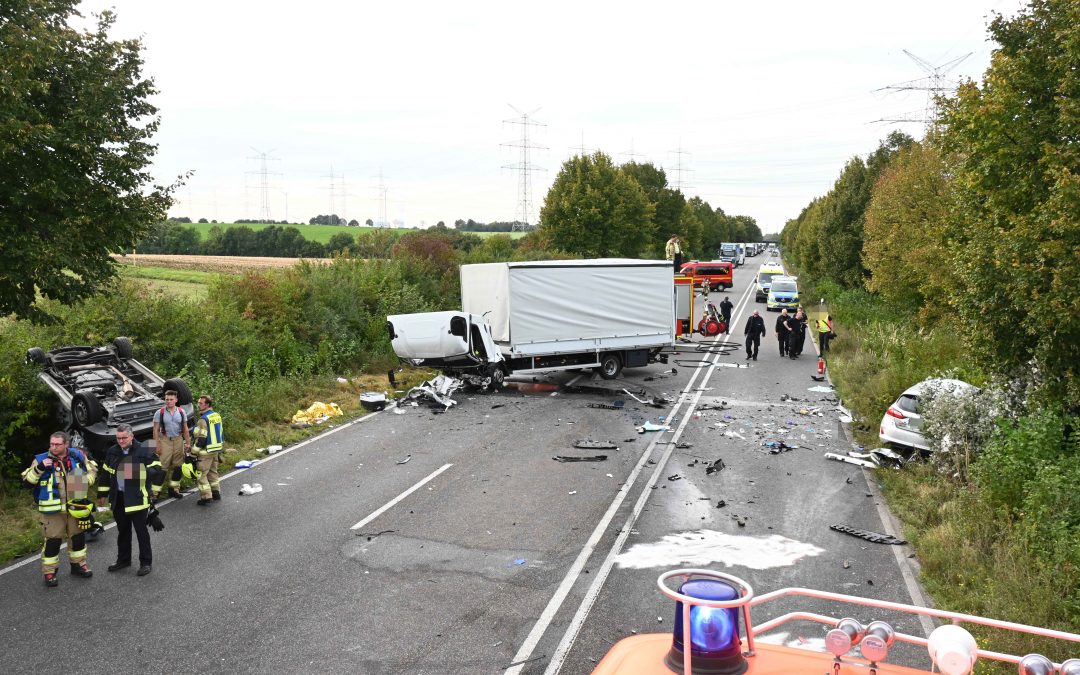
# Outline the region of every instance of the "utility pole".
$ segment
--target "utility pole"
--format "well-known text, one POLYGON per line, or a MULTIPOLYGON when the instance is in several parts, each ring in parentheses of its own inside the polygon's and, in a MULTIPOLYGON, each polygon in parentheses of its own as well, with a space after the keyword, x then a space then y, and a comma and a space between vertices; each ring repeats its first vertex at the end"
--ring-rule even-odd
POLYGON ((376 187, 377 197, 380 207, 380 219, 381 227, 389 227, 389 223, 387 219, 387 200, 388 188, 385 184, 382 169, 380 169, 378 176, 378 184, 376 187))
POLYGON ((634 141, 633 137, 631 138, 630 149, 628 152, 621 153, 622 156, 627 156, 630 163, 637 163, 636 158, 639 157, 643 157, 645 156, 634 152, 634 141))
POLYGON ((683 167, 683 156, 692 154, 683 150, 680 142, 678 149, 671 151, 676 157, 676 161, 675 172, 676 176, 675 185, 676 190, 685 194, 685 189, 689 189, 693 186, 683 183, 683 173, 692 173, 692 170, 683 167))
POLYGON ((321 177, 329 179, 329 211, 327 215, 331 217, 335 215, 335 189, 336 191, 335 175, 333 165, 331 165, 329 175, 324 175, 321 177))
POLYGON ((578 155, 583 157, 590 153, 591 153, 592 149, 585 146, 584 139, 584 133, 582 130, 581 135, 581 142, 579 146, 571 147, 570 150, 576 150, 578 155))
POLYGON ((259 170, 250 173, 256 173, 260 178, 259 188, 260 192, 260 207, 258 221, 269 223, 271 220, 269 175, 279 176, 282 174, 275 172, 269 172, 267 161, 280 161, 279 158, 269 156, 274 150, 264 152, 252 147, 257 154, 253 157, 247 159, 259 160, 260 164, 259 170))
POLYGON ((510 118, 503 122, 522 126, 520 140, 501 144, 504 147, 517 148, 519 152, 519 163, 510 165, 503 165, 505 169, 517 170, 519 172, 517 210, 515 221, 514 230, 528 229, 532 214, 531 177, 532 172, 546 170, 535 166, 530 161, 530 150, 537 149, 547 149, 545 146, 530 144, 529 133, 530 127, 547 126, 530 118, 540 107, 527 113, 522 112, 512 105, 508 104, 520 117, 510 118))
POLYGON ((876 120, 873 122, 903 123, 908 122, 923 123, 928 129, 936 122, 938 111, 938 96, 955 90, 954 86, 947 84, 947 74, 969 57, 972 53, 968 53, 936 66, 906 50, 901 50, 926 73, 925 77, 880 88, 873 91, 925 91, 927 96, 923 113, 906 113, 876 120))

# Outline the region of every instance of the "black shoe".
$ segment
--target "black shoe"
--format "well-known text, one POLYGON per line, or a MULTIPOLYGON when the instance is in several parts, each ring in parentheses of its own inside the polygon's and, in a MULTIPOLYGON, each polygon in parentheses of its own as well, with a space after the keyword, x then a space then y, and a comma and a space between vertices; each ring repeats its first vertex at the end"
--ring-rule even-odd
POLYGON ((151 565, 141 565, 137 572, 137 576, 145 576, 151 573, 151 565))
POLYGON ((219 490, 212 490, 212 499, 215 501, 220 501, 221 499, 221 494, 219 490))
POLYGON ((44 582, 47 587, 58 587, 58 580, 57 575, 54 571, 54 573, 48 573, 44 574, 44 582))
POLYGON ((88 578, 92 577, 93 573, 86 563, 70 563, 70 570, 71 574, 82 578, 88 578))
POLYGON ((755 360, 756 362, 757 358, 755 355, 753 358, 754 362, 755 360))
POLYGON ((209 504, 213 501, 212 498, 203 497, 198 500, 197 503, 200 506, 205 506, 209 504))
POLYGON ((131 562, 122 562, 118 561, 113 564, 109 565, 107 569, 110 572, 114 572, 131 566, 131 562))
POLYGON ((178 500, 183 498, 183 494, 179 490, 174 488, 169 491, 169 496, 173 498, 178 500))
POLYGON ((750 360, 751 358, 751 356, 749 355, 747 355, 745 360, 750 360))

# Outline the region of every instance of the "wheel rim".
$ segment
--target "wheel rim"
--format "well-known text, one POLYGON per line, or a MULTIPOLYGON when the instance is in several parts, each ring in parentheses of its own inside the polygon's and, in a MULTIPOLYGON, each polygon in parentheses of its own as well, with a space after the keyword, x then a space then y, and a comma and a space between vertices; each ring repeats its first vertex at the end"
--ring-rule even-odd
POLYGON ((88 412, 85 403, 81 401, 77 401, 72 410, 76 423, 81 426, 85 426, 88 418, 88 412))
POLYGON ((609 358, 604 361, 603 366, 603 372, 608 375, 612 375, 616 374, 618 367, 617 361, 613 358, 609 358))

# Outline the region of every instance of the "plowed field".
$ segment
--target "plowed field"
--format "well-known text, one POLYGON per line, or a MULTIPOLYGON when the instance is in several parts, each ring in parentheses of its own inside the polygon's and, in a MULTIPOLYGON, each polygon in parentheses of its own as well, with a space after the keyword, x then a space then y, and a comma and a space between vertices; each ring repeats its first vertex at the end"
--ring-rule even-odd
MULTIPOLYGON (((255 269, 266 268, 280 268, 294 266, 301 258, 218 256, 217 256, 146 254, 113 256, 120 264, 192 270, 230 274, 236 274, 255 269)), ((310 262, 321 264, 332 263, 332 259, 309 259, 310 262)))

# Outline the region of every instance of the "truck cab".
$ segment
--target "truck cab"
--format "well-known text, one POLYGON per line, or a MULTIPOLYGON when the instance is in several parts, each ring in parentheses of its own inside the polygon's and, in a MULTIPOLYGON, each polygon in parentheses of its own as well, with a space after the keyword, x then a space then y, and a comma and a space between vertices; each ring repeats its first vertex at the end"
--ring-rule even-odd
POLYGON ((387 327, 394 351, 401 358, 410 362, 414 365, 488 376, 497 371, 504 373, 502 353, 492 338, 488 322, 482 316, 456 311, 392 315, 387 317, 387 327))

